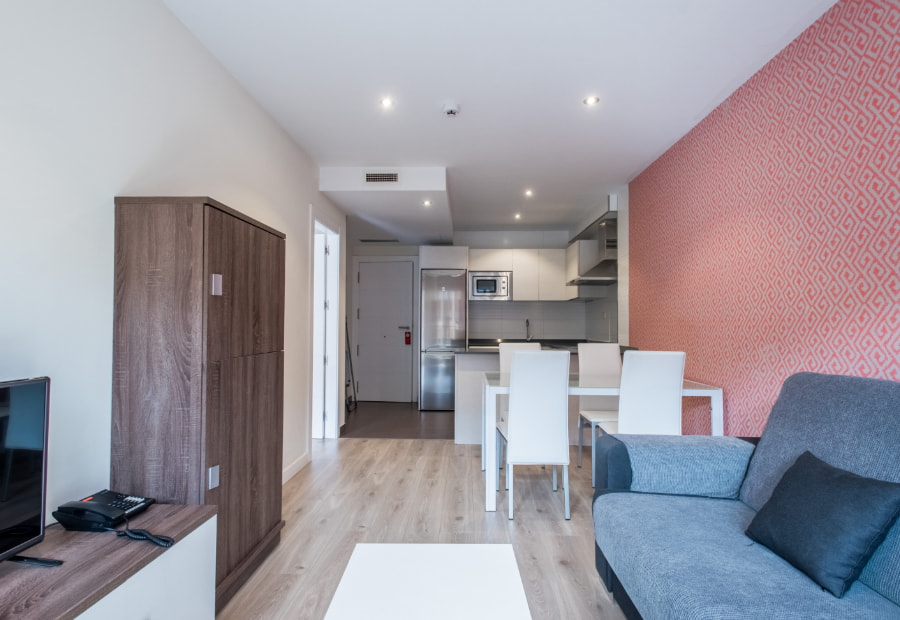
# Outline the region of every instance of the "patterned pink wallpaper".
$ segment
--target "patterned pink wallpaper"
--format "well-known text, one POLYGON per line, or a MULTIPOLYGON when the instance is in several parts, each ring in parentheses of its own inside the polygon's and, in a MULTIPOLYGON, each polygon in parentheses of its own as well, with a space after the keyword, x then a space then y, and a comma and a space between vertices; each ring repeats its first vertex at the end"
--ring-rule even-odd
MULTIPOLYGON (((645 349, 686 350, 688 377, 724 387, 726 435, 759 435, 784 378, 802 370, 900 380, 900 0, 845 0, 834 7, 630 184, 630 344, 645 349)), ((687 399, 684 411, 684 433, 709 433, 708 406, 699 399, 687 399)))

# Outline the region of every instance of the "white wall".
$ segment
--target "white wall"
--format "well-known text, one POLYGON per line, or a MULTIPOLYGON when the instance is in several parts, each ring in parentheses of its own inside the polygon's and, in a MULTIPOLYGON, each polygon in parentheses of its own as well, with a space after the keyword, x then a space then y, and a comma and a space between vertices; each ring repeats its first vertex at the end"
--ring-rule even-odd
POLYGON ((310 205, 343 223, 346 218, 317 191, 317 168, 158 1, 80 0, 30 0, 0 4, 0 72, 4 94, 0 101, 0 353, 0 379, 47 374, 52 377, 48 495, 49 507, 109 485, 114 205, 115 195, 209 195, 287 234, 284 470, 294 471, 309 460, 310 205))

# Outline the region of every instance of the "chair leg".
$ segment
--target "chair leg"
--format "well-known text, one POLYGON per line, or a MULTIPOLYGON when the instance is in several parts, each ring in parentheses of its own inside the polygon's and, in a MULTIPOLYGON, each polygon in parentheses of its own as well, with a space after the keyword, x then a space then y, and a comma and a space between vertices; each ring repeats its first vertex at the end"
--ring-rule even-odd
POLYGON ((568 465, 563 465, 563 482, 565 498, 565 519, 570 521, 570 512, 569 489, 569 480, 568 465))
POLYGON ((507 463, 507 477, 508 499, 508 519, 513 521, 513 476, 512 474, 513 470, 513 466, 511 463, 507 463))
POLYGON ((582 453, 583 435, 583 431, 585 427, 584 423, 584 419, 579 416, 577 425, 578 429, 578 438, 577 467, 582 468, 582 453))
POLYGON ((557 476, 557 466, 553 464, 553 473, 552 477, 553 485, 553 490, 555 493, 558 489, 557 476))
POLYGON ((591 426, 591 470, 592 488, 595 488, 596 456, 596 443, 597 429, 599 425, 592 423, 591 426))

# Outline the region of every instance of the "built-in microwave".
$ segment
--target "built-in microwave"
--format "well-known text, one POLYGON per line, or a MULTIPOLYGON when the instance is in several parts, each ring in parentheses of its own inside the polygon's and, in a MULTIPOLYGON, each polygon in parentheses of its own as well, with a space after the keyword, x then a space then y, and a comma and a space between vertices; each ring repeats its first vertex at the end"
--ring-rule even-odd
POLYGON ((485 300, 504 301, 508 301, 512 299, 512 272, 506 271, 469 271, 469 278, 468 297, 470 301, 485 300))

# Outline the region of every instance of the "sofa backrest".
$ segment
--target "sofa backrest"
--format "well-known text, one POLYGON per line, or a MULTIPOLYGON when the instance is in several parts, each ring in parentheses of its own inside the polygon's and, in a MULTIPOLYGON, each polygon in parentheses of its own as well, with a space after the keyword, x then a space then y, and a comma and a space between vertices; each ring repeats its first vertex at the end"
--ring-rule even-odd
MULTIPOLYGON (((798 373, 788 378, 784 383, 750 463, 739 498, 753 509, 758 510, 764 505, 784 473, 804 451, 808 450, 831 465, 863 476, 900 483, 900 383, 876 379, 808 373, 798 373)), ((860 578, 862 582, 900 605, 900 520, 867 564, 860 578)))

